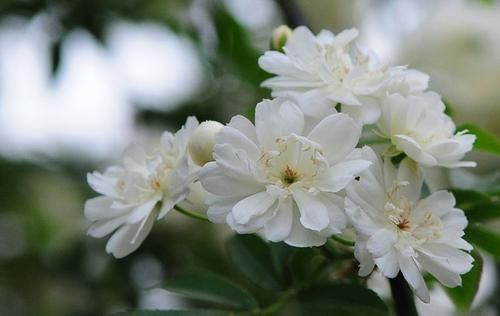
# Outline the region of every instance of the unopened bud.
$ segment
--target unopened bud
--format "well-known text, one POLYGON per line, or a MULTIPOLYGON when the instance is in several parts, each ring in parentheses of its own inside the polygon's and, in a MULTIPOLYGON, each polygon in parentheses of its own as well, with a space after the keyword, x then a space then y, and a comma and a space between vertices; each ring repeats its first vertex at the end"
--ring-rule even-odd
POLYGON ((285 46, 289 38, 292 34, 292 30, 286 25, 280 25, 280 26, 274 29, 271 40, 271 49, 275 50, 282 51, 284 46, 285 46))
POLYGON ((188 146, 189 153, 194 163, 200 166, 202 166, 206 163, 213 160, 213 153, 216 137, 218 133, 224 125, 218 122, 214 121, 204 121, 196 128, 191 136, 188 146))

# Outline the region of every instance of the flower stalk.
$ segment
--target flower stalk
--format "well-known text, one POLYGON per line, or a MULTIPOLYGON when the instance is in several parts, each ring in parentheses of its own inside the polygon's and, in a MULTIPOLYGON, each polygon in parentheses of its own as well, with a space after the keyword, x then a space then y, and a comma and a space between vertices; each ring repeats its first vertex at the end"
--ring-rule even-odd
POLYGON ((193 211, 187 210, 183 208, 178 205, 175 205, 174 208, 176 210, 180 213, 187 216, 192 218, 195 219, 207 222, 210 222, 207 216, 204 215, 193 211))

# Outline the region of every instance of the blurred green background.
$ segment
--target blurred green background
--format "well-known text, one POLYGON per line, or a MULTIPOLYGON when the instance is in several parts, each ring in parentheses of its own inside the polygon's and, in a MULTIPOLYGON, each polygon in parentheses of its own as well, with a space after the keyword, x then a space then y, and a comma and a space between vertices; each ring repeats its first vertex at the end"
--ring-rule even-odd
MULTIPOLYGON (((431 74, 431 88, 438 91, 451 106, 458 122, 471 122, 500 135, 500 5, 494 1, 453 0, 427 1, 413 0, 312 1, 232 0, 74 0, 1 0, 0 5, 0 315, 100 315, 132 308, 158 308, 181 307, 187 303, 162 291, 144 291, 161 280, 197 266, 239 277, 224 254, 224 240, 230 233, 225 227, 201 223, 173 214, 155 228, 138 251, 119 261, 104 253, 105 240, 96 240, 86 236, 87 223, 83 216, 84 201, 95 195, 86 184, 86 173, 116 161, 128 143, 155 141, 163 129, 176 130, 189 115, 226 122, 235 114, 250 113, 257 102, 270 94, 258 85, 268 76, 257 67, 257 58, 268 46, 270 34, 275 27, 287 21, 282 9, 291 10, 309 24, 315 33, 324 28, 337 32, 348 27, 360 28, 362 42, 379 56, 382 63, 405 64, 431 74)), ((500 162, 486 155, 476 156, 480 167, 451 175, 457 186, 474 186, 479 180, 498 186, 500 162)), ((498 265, 491 263, 487 278, 490 282, 475 314, 496 315, 500 302, 496 284, 498 265)), ((443 297, 426 314, 453 315, 451 304, 443 297)))

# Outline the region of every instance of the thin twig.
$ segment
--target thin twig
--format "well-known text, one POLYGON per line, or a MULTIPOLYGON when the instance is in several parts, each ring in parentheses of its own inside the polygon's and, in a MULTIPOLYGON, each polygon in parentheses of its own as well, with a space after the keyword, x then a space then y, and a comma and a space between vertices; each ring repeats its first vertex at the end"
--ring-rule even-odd
POLYGON ((354 247, 356 242, 348 240, 336 235, 332 235, 334 236, 329 237, 333 240, 344 245, 350 247, 354 247))
POLYGON ((200 220, 208 222, 210 222, 208 218, 204 215, 193 211, 187 210, 177 205, 175 205, 174 208, 175 209, 179 212, 189 217, 200 220))

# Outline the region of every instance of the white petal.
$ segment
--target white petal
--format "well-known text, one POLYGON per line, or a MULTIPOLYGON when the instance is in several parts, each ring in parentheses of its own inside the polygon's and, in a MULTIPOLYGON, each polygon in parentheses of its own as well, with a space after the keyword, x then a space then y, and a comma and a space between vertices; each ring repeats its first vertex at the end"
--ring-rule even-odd
POLYGON ((84 215, 88 220, 93 221, 115 217, 122 214, 123 214, 129 211, 123 208, 117 209, 111 207, 111 206, 115 200, 113 198, 105 196, 99 196, 90 199, 86 201, 84 208, 84 215))
POLYGON ((87 174, 87 181, 90 187, 95 191, 101 194, 112 197, 119 198, 116 188, 116 181, 120 178, 125 174, 125 170, 122 168, 113 166, 106 169, 106 173, 102 174, 96 171, 87 174))
POLYGON ((237 115, 233 117, 232 117, 228 125, 229 126, 237 130, 245 135, 250 140, 255 143, 257 143, 258 142, 254 125, 245 117, 241 115, 237 115))
POLYGON ((276 201, 276 197, 269 194, 265 191, 263 191, 247 197, 238 202, 232 209, 232 213, 237 224, 245 224, 253 217, 258 216, 267 212, 270 208, 276 201))
POLYGON ((399 255, 399 263, 401 271, 403 275, 408 282, 410 286, 414 291, 417 296, 425 303, 430 303, 430 297, 429 292, 421 273, 415 262, 413 258, 399 255))
POLYGON ((371 172, 371 168, 360 175, 360 179, 357 181, 353 181, 347 186, 346 191, 347 195, 352 202, 357 205, 367 214, 373 219, 380 218, 384 216, 382 211, 386 202, 386 192, 384 187, 375 176, 375 174, 371 172))
POLYGON ((391 250, 385 254, 381 257, 375 258, 375 262, 377 266, 381 271, 383 275, 389 278, 393 278, 397 276, 397 275, 400 270, 399 265, 398 256, 395 250, 391 250))
POLYGON ((115 232, 109 240, 106 245, 106 251, 112 254, 117 258, 122 258, 126 256, 137 249, 142 243, 151 230, 156 218, 156 213, 152 212, 144 221, 143 223, 138 223, 129 225, 125 225, 115 232), (133 239, 135 239, 133 243, 133 239))
POLYGON ((117 217, 98 221, 92 224, 88 230, 88 235, 96 238, 100 238, 105 236, 109 234, 115 230, 120 226, 126 222, 127 215, 122 215, 117 217))
POLYGON ((397 233, 393 231, 386 229, 380 229, 368 239, 367 244, 367 248, 375 257, 379 257, 383 256, 394 249, 394 245, 398 238, 397 233))
POLYGON ((249 157, 243 150, 235 148, 225 144, 215 144, 214 158, 216 161, 217 165, 226 171, 226 173, 230 172, 237 177, 247 178, 250 177, 250 178, 254 177, 256 166, 256 157, 249 157))
POLYGON ((473 257, 467 253, 463 251, 444 244, 432 243, 433 244, 428 244, 420 250, 435 260, 433 261, 441 261, 442 265, 447 267, 451 271, 461 274, 468 272, 472 267, 473 257))
POLYGON ((386 192, 390 192, 394 187, 395 183, 397 182, 398 172, 397 168, 394 166, 390 159, 386 158, 383 162, 384 187, 386 192))
POLYGON ((162 200, 162 204, 160 209, 158 215, 157 219, 160 219, 167 215, 174 207, 175 205, 179 204, 183 201, 185 201, 185 195, 177 197, 174 201, 173 197, 166 197, 162 200))
POLYGON ((225 197, 211 196, 206 200, 209 205, 207 212, 207 215, 210 221, 217 223, 224 223, 226 220, 227 214, 230 213, 235 204, 242 199, 239 197, 225 197))
POLYGON ((309 134, 307 138, 317 143, 322 146, 323 154, 331 165, 338 162, 345 158, 354 149, 358 142, 361 134, 361 129, 353 120, 346 115, 341 113, 337 113, 329 116, 322 120, 309 134))
MULTIPOLYGON (((216 144, 218 145, 222 144, 230 146, 234 150, 239 150, 245 152, 246 156, 252 159, 256 160, 260 154, 260 151, 256 144, 242 132, 236 129, 229 126, 225 126, 218 133, 216 139, 216 144)), ((215 154, 217 154, 216 147, 215 149, 215 154)))
POLYGON ((301 135, 304 127, 304 117, 302 112, 299 107, 289 101, 279 98, 271 100, 265 100, 256 105, 255 124, 257 136, 260 145, 263 145, 266 149, 274 148, 276 139, 280 137, 287 136, 293 134, 301 135))
POLYGON ((375 265, 372 254, 366 249, 366 241, 362 240, 358 238, 355 244, 354 253, 355 258, 359 261, 359 273, 358 271, 359 276, 364 277, 368 275, 372 272, 375 265))
POLYGON ((420 253, 417 260, 421 265, 423 269, 427 271, 431 274, 440 282, 444 285, 448 287, 455 287, 461 285, 461 278, 459 274, 455 272, 451 271, 445 266, 441 265, 440 263, 435 261, 430 257, 422 253, 420 253))
POLYGON ((265 189, 262 184, 249 177, 234 175, 225 173, 223 169, 214 162, 209 162, 203 166, 200 172, 200 182, 205 190, 213 194, 223 196, 244 196, 256 193, 265 189))
MULTIPOLYGON (((293 77, 299 77, 304 73, 293 64, 287 55, 274 51, 267 51, 258 59, 258 63, 260 67, 267 72, 275 74, 282 76, 293 77)), ((263 84, 263 86, 267 86, 267 84, 263 84)))
POLYGON ((468 225, 468 221, 462 210, 458 209, 452 209, 454 210, 450 211, 441 217, 442 222, 444 227, 443 226, 443 231, 446 233, 459 232, 463 231, 467 226, 468 225))
POLYGON ((418 202, 413 211, 414 213, 418 214, 418 213, 422 214, 426 212, 431 211, 435 215, 440 217, 449 212, 453 210, 456 202, 453 194, 447 191, 442 190, 435 192, 429 196, 422 200, 418 202))
POLYGON ((357 122, 361 124, 372 124, 377 121, 381 114, 380 106, 374 102, 366 103, 361 100, 361 105, 357 106, 347 105, 344 101, 342 105, 341 111, 346 114, 350 117, 357 122))
POLYGON ((319 193, 319 197, 326 206, 328 211, 329 221, 329 225, 325 229, 321 231, 321 234, 328 237, 334 234, 338 234, 342 233, 345 229, 347 225, 347 217, 344 211, 344 199, 340 197, 333 194, 323 193, 319 193))
MULTIPOLYGON (((362 106, 359 100, 356 96, 351 90, 352 89, 345 88, 338 86, 329 86, 328 89, 328 98, 336 103, 347 104, 345 105, 361 107, 362 106)), ((343 112, 344 108, 342 108, 343 112)), ((327 79, 329 78, 324 78, 327 79)))
POLYGON ((156 196, 151 199, 141 204, 131 211, 130 215, 128 216, 127 221, 128 223, 133 224, 138 222, 142 220, 150 214, 154 207, 158 202, 159 200, 159 196, 156 196))
POLYGON ((337 192, 344 188, 360 173, 369 167, 372 163, 366 160, 351 160, 337 163, 333 167, 329 169, 327 173, 323 176, 318 185, 318 188, 323 191, 332 192, 337 192))
POLYGON ((345 210, 350 220, 351 224, 355 227, 357 234, 361 234, 367 237, 372 236, 375 232, 379 230, 379 228, 372 218, 369 217, 359 206, 354 204, 349 198, 345 198, 345 210))
POLYGON ((285 241, 288 245, 295 247, 310 247, 319 246, 323 245, 326 241, 326 237, 322 236, 316 232, 308 229, 303 226, 294 214, 294 221, 293 219, 292 229, 289 236, 285 241))
POLYGON ((419 201, 421 194, 421 190, 423 183, 423 178, 420 170, 415 162, 407 157, 401 161, 398 169, 397 180, 399 182, 405 181, 408 183, 400 189, 401 194, 405 196, 409 201, 414 202, 419 201))
POLYGON ((295 189, 292 194, 297 205, 300 211, 300 221, 302 225, 306 228, 316 231, 320 231, 324 229, 329 225, 330 219, 328 214, 328 210, 324 203, 317 197, 307 192, 302 189, 295 189))
POLYGON ((299 26, 293 30, 292 34, 288 40, 284 48, 285 53, 297 60, 301 60, 306 63, 313 62, 316 55, 318 49, 316 45, 316 38, 307 27, 299 26))
POLYGON ((292 204, 293 202, 291 198, 287 198, 286 200, 280 201, 277 207, 276 214, 268 221, 264 227, 264 233, 267 239, 274 242, 284 241, 289 235, 291 231, 292 227, 293 219, 293 208, 292 204))
POLYGON ((429 167, 433 167, 437 165, 438 161, 433 157, 425 152, 423 150, 419 144, 412 138, 408 136, 404 135, 395 135, 394 138, 395 141, 394 144, 396 148, 406 153, 409 157, 425 166, 429 167))
POLYGON ((425 167, 421 167, 423 178, 431 193, 441 190, 449 186, 448 172, 444 168, 436 167, 431 168, 425 167))

